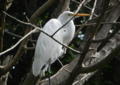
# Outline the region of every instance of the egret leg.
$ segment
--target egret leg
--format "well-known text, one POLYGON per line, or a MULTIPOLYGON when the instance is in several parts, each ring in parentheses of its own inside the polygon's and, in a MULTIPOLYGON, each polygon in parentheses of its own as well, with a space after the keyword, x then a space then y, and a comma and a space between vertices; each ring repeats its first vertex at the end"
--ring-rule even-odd
POLYGON ((49 64, 48 70, 49 74, 49 85, 51 85, 51 79, 50 81, 51 71, 51 60, 50 58, 48 62, 49 64))
MULTIPOLYGON (((58 57, 57 59, 58 61, 62 67, 64 66, 60 60, 59 59, 58 57)), ((64 70, 70 73, 72 72, 67 69, 63 68, 64 70)))
POLYGON ((63 68, 64 65, 62 63, 59 59, 58 57, 57 59, 58 61, 63 68))

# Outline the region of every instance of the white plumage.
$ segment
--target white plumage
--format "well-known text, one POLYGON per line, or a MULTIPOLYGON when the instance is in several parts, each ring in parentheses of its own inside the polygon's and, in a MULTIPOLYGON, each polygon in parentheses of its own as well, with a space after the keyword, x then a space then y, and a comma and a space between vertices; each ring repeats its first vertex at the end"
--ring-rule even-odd
MULTIPOLYGON (((54 40, 43 33, 42 32, 39 36, 38 40, 37 41, 35 52, 34 58, 32 66, 32 72, 34 76, 43 75, 44 75, 45 71, 48 69, 49 63, 50 58, 51 60, 51 64, 56 61, 56 59, 60 57, 64 52, 63 48, 62 50, 62 45, 61 45, 55 41, 54 40)), ((67 11, 63 12, 57 19, 51 19, 47 22, 43 28, 44 31, 50 35, 54 34, 57 30, 71 18, 74 13, 69 11, 67 11)), ((66 45, 68 45, 73 38, 74 36, 75 30, 75 26, 73 22, 73 20, 72 20, 60 30, 54 35, 54 38, 60 42, 66 45)))
MULTIPOLYGON (((34 59, 32 67, 33 74, 34 76, 38 76, 40 73, 43 66, 45 67, 42 71, 41 75, 43 75, 46 70, 47 70, 49 64, 49 60, 51 57, 51 63, 53 63, 57 58, 63 54, 62 45, 61 45, 54 41, 54 40, 43 33, 42 32, 39 36, 36 47, 35 52, 34 59)), ((55 19, 51 19, 51 20, 47 22, 43 29, 45 32, 51 35, 57 30, 60 25, 61 27, 61 24, 55 19)), ((54 38, 58 40, 62 43, 62 38, 60 34, 60 32, 57 32, 54 36, 54 38)))

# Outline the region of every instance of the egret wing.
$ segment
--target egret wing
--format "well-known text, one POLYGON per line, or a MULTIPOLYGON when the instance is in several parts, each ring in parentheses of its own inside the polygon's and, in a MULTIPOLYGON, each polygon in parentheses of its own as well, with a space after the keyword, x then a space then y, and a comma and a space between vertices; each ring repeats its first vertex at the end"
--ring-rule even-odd
MULTIPOLYGON (((51 63, 53 63, 57 58, 63 54, 63 52, 62 45, 59 44, 51 38, 46 35, 43 33, 42 32, 39 36, 39 37, 37 41, 35 52, 34 59, 32 67, 33 74, 36 76, 38 76, 41 72, 41 70, 43 70, 42 74, 44 74, 44 71, 46 71, 48 67, 48 63, 49 59, 51 59, 51 63)), ((56 19, 52 19, 48 21, 43 28, 44 31, 50 35, 51 35, 55 32, 61 27, 61 23, 56 19)), ((62 44, 62 38, 61 31, 57 32, 54 36, 54 38, 61 42, 62 44)))

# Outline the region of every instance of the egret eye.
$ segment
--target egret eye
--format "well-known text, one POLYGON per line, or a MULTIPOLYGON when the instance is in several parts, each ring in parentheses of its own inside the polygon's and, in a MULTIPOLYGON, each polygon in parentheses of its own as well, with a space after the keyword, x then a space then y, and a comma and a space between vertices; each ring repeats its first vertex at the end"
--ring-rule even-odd
POLYGON ((63 31, 66 32, 66 30, 63 31))

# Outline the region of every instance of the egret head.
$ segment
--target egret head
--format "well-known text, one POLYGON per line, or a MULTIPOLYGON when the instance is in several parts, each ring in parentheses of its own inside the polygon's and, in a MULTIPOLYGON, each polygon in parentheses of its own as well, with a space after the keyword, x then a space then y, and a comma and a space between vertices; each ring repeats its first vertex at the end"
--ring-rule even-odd
POLYGON ((85 13, 77 13, 76 15, 74 12, 70 12, 70 11, 64 11, 62 14, 60 14, 60 16, 58 18, 59 21, 60 21, 61 24, 65 26, 63 28, 62 30, 63 30, 62 35, 63 36, 63 42, 64 44, 68 44, 73 38, 74 37, 74 33, 75 33, 75 24, 74 23, 73 20, 70 20, 73 16, 90 16, 90 14, 85 14, 85 13), (63 24, 67 23, 66 25, 63 24), (70 20, 70 21, 69 21, 70 20), (69 21, 69 22, 68 21, 69 21), (68 23, 67 22, 68 22, 68 23))

